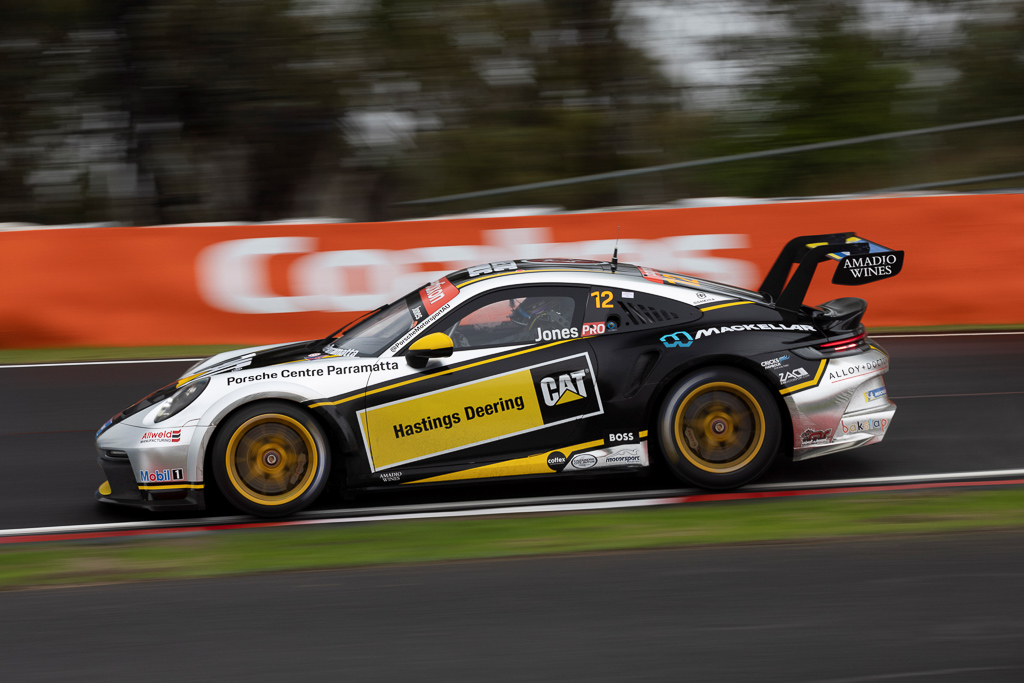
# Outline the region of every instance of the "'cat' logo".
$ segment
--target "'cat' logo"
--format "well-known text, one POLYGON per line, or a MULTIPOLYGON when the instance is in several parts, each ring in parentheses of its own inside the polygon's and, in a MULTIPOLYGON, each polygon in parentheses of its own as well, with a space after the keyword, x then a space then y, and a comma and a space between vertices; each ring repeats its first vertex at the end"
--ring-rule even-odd
POLYGON ((541 394, 547 406, 561 405, 573 401, 585 398, 587 394, 585 382, 586 370, 581 369, 576 371, 561 374, 556 377, 545 377, 540 381, 541 394))

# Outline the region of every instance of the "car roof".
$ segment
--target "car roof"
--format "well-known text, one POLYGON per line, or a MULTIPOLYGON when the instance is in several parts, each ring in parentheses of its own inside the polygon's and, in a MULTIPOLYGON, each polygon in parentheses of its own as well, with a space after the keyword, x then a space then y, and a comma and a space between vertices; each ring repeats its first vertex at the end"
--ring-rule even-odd
POLYGON ((664 286, 713 291, 721 294, 764 302, 764 296, 757 292, 730 285, 635 264, 617 263, 614 268, 612 262, 583 259, 559 258, 535 258, 494 262, 468 268, 450 273, 447 277, 449 282, 459 288, 488 279, 535 273, 549 272, 591 274, 602 274, 631 277, 664 286))

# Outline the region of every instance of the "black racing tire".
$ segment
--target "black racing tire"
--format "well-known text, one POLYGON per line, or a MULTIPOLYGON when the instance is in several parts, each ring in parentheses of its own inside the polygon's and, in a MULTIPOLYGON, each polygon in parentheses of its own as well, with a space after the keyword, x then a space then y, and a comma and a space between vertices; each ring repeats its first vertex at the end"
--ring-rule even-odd
POLYGON ((730 489, 749 483, 759 477, 770 465, 779 447, 781 432, 780 412, 768 389, 750 374, 731 367, 712 367, 699 370, 684 377, 673 386, 662 403, 657 416, 657 433, 666 464, 677 477, 690 484, 709 489, 730 489))
POLYGON ((326 486, 330 469, 330 455, 327 439, 314 418, 298 405, 284 401, 262 401, 238 410, 222 423, 213 439, 211 455, 213 471, 219 489, 230 504, 244 512, 263 517, 281 517, 296 513, 313 503, 326 486))

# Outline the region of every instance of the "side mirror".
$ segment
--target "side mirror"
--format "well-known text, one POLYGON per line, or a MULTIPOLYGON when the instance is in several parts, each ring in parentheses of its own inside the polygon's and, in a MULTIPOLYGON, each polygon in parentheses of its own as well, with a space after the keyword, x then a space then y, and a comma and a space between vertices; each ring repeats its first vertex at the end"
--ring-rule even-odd
POLYGON ((453 352, 453 340, 447 335, 443 333, 432 333, 414 342, 406 352, 406 358, 409 365, 415 369, 425 368, 429 359, 434 358, 450 357, 453 352))

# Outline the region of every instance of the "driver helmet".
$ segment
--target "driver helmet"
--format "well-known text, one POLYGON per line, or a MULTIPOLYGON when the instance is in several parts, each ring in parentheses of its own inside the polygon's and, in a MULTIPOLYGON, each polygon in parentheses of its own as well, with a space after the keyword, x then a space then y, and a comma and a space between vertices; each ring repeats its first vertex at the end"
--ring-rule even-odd
POLYGON ((533 297, 525 300, 511 313, 510 320, 519 324, 529 326, 549 312, 557 313, 558 298, 533 297))

